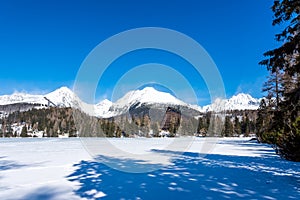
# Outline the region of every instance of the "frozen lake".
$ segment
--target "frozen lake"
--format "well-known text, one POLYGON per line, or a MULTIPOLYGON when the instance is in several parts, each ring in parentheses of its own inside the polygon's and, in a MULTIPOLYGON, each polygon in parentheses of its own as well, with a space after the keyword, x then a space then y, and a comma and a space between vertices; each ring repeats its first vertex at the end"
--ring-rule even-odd
POLYGON ((45 199, 163 199, 300 199, 300 163, 286 161, 277 156, 271 146, 257 143, 246 138, 223 138, 216 140, 209 138, 181 138, 177 139, 165 138, 139 138, 83 139, 77 138, 71 139, 47 138, 12 138, 10 139, 0 139, 0 199, 20 199, 24 200, 45 199))

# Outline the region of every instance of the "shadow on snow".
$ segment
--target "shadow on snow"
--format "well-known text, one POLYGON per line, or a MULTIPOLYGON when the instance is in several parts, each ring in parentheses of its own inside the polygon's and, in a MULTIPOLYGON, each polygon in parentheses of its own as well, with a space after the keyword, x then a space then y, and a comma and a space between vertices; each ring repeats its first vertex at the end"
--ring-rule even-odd
MULTIPOLYGON (((20 199, 25 200, 52 200, 57 199, 57 196, 61 195, 61 197, 64 193, 57 188, 53 187, 39 187, 39 188, 20 198, 20 199)), ((66 199, 68 198, 63 198, 66 199)))
POLYGON ((78 169, 68 177, 69 181, 80 182, 80 188, 74 192, 81 197, 89 199, 96 199, 102 197, 106 199, 217 199, 300 199, 300 163, 295 163, 283 160, 264 149, 260 150, 264 154, 260 157, 234 156, 218 155, 202 155, 198 153, 185 153, 173 151, 159 150, 151 150, 158 154, 166 154, 171 157, 171 165, 164 166, 154 165, 149 165, 155 169, 159 169, 148 173, 127 173, 110 168, 102 163, 109 163, 121 166, 143 167, 143 165, 150 166, 139 160, 123 159, 100 156, 97 159, 105 162, 89 161, 82 161, 78 164, 73 165, 78 169))
POLYGON ((17 169, 23 167, 24 167, 27 165, 19 164, 17 162, 9 160, 5 160, 5 158, 7 157, 3 156, 1 157, 0 158, 0 171, 3 171, 13 169, 17 169))

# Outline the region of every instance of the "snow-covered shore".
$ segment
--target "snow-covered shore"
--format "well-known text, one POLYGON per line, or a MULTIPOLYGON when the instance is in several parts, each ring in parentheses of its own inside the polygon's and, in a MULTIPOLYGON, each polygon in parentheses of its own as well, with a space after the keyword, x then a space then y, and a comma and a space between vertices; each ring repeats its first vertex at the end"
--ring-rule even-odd
POLYGON ((246 138, 220 138, 216 140, 209 138, 192 138, 175 139, 169 138, 154 138, 150 139, 142 138, 81 139, 77 138, 72 139, 46 138, 22 138, 0 139, 0 199, 96 199, 100 198, 117 199, 229 199, 300 199, 300 163, 289 162, 278 157, 270 146, 257 143, 246 138))

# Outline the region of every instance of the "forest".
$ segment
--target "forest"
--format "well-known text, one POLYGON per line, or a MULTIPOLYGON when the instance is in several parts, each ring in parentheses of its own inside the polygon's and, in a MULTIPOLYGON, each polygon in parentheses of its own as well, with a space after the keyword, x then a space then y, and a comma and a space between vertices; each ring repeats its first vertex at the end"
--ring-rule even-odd
POLYGON ((70 108, 62 108, 50 107, 52 108, 34 109, 22 112, 18 111, 12 113, 7 117, 0 120, 2 126, 0 133, 6 137, 27 137, 29 130, 36 131, 44 131, 44 137, 57 137, 61 133, 68 133, 70 137, 76 137, 80 132, 80 136, 97 137, 131 137, 135 136, 152 137, 159 137, 161 131, 165 131, 169 132, 169 137, 189 135, 202 136, 221 136, 228 137, 244 135, 248 136, 255 133, 257 129, 257 111, 246 110, 242 111, 231 111, 221 114, 210 112, 203 114, 197 118, 181 115, 179 111, 168 108, 165 115, 166 120, 160 121, 152 119, 148 112, 143 112, 139 115, 132 115, 128 114, 109 118, 99 118, 90 116, 78 110, 70 108), (11 127, 15 124, 23 127, 21 133, 15 133, 11 127))

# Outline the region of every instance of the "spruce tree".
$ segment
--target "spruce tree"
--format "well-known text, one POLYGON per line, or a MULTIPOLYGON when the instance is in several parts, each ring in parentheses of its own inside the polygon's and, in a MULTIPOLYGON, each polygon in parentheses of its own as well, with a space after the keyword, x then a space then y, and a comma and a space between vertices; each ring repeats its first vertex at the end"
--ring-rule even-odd
POLYGON ((25 124, 22 128, 21 132, 20 137, 28 137, 27 132, 27 127, 25 124))
POLYGON ((204 127, 205 129, 204 125, 204 122, 202 117, 199 117, 198 122, 197 133, 199 134, 204 127))
POLYGON ((285 26, 281 33, 276 35, 276 40, 283 44, 279 47, 269 51, 264 54, 267 58, 259 63, 265 65, 271 73, 282 72, 283 76, 281 81, 282 89, 282 101, 278 103, 275 113, 272 116, 270 123, 270 132, 277 138, 273 141, 278 148, 280 155, 287 159, 295 161, 300 161, 300 133, 298 123, 299 123, 300 109, 300 32, 300 0, 275 0, 272 8, 274 15, 273 25, 281 25, 285 26))
POLYGON ((232 119, 228 116, 225 117, 224 130, 222 135, 226 137, 229 137, 233 135, 233 126, 231 120, 232 119))
POLYGON ((264 84, 262 91, 267 93, 267 97, 269 100, 269 104, 268 106, 274 107, 274 109, 278 110, 279 104, 282 98, 283 91, 282 80, 283 76, 283 72, 277 69, 275 72, 273 72, 271 71, 267 81, 264 84))
POLYGON ((234 134, 236 135, 240 135, 241 133, 241 125, 238 117, 236 116, 234 119, 234 134))

